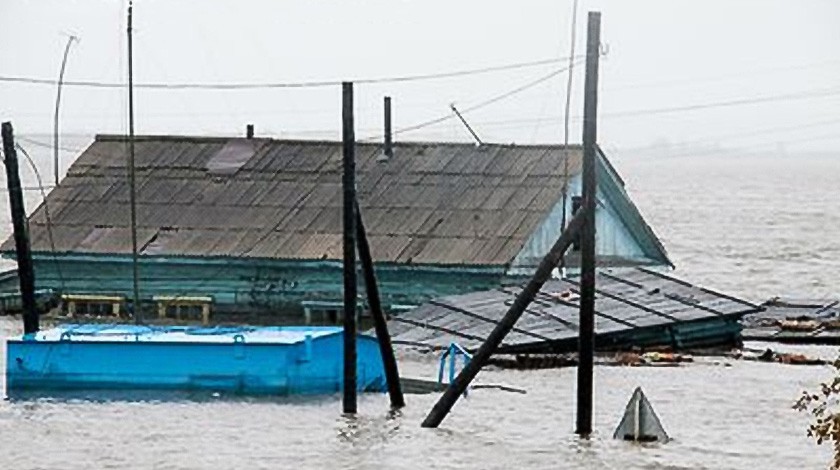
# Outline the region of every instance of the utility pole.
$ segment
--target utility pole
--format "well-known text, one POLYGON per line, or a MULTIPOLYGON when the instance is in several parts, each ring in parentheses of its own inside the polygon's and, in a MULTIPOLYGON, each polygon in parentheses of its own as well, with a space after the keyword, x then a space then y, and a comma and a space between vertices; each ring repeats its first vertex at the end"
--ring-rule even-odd
POLYGON ((587 48, 584 105, 583 139, 582 211, 587 214, 581 230, 581 274, 579 336, 579 361, 577 381, 577 408, 576 433, 587 437, 592 431, 593 364, 594 360, 594 322, 596 261, 595 256, 595 224, 597 184, 597 149, 596 145, 597 129, 597 97, 600 44, 600 12, 590 12, 588 16, 587 48))
POLYGON ((56 187, 59 183, 60 164, 59 149, 59 116, 61 96, 64 74, 70 48, 73 42, 78 40, 78 37, 71 35, 68 38, 64 51, 57 86, 57 92, 55 105, 53 142, 54 146, 54 177, 56 187))
POLYGON ((357 411, 357 378, 356 371, 357 363, 356 326, 357 296, 356 255, 356 225, 355 154, 353 82, 342 82, 343 106, 342 110, 343 132, 343 270, 344 290, 343 347, 344 356, 343 367, 343 413, 354 415, 357 411))
POLYGON ((12 125, 9 121, 2 124, 2 138, 4 161, 7 177, 7 181, 14 234, 15 246, 23 312, 24 335, 35 334, 39 329, 39 315, 35 304, 34 287, 34 273, 28 227, 25 211, 12 125))
POLYGON ((132 249, 133 307, 133 316, 135 323, 141 323, 142 311, 140 303, 139 282, 137 230, 136 203, 135 153, 134 142, 134 118, 133 95, 133 55, 132 32, 132 18, 133 2, 129 2, 128 11, 128 25, 127 29, 128 43, 128 96, 129 118, 129 141, 128 172, 130 200, 130 217, 132 249))

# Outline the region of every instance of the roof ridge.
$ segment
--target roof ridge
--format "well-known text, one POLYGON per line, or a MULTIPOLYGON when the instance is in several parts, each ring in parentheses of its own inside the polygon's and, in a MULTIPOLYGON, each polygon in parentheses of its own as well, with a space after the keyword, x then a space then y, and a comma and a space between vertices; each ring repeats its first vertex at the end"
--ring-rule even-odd
MULTIPOLYGON (((407 146, 436 146, 443 145, 450 146, 526 148, 531 149, 582 149, 582 144, 571 144, 567 145, 546 143, 525 144, 494 142, 483 142, 481 146, 477 146, 472 142, 409 140, 394 141, 394 147, 407 146)), ((134 135, 134 141, 190 142, 203 143, 223 143, 232 140, 245 140, 247 137, 237 136, 213 136, 191 135, 161 134, 134 135)), ((251 140, 265 142, 278 143, 324 145, 324 144, 337 145, 343 144, 341 140, 296 138, 280 138, 267 136, 269 137, 255 137, 251 140)), ((121 134, 95 134, 95 142, 120 142, 128 140, 128 136, 121 134)), ((374 146, 382 146, 383 142, 373 141, 357 141, 355 145, 374 146)))

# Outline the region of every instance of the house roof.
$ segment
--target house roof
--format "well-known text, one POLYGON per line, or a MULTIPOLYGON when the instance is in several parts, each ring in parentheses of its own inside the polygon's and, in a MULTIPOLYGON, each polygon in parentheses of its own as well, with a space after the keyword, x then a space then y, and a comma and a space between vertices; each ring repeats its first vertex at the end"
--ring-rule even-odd
MULTIPOLYGON (((138 243, 142 255, 248 257, 283 259, 339 260, 342 256, 341 168, 342 148, 341 142, 168 136, 135 137, 138 243)), ((396 143, 394 157, 383 162, 381 143, 357 143, 356 152, 358 196, 374 259, 378 262, 507 266, 562 194, 564 178, 580 173, 581 150, 578 146, 467 144, 463 143, 396 143)), ((130 254, 129 194, 126 176, 127 144, 124 136, 99 135, 73 164, 62 182, 47 198, 56 252, 130 254)), ((51 252, 43 203, 30 218, 31 241, 34 252, 51 252)), ((0 250, 13 251, 13 243, 8 239, 0 250)))

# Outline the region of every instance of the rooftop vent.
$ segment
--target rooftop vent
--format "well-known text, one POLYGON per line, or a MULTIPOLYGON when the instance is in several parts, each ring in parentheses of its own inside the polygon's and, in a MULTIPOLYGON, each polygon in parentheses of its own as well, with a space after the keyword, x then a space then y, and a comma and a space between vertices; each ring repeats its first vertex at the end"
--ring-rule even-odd
POLYGON ((376 160, 381 161, 386 161, 393 157, 392 127, 391 110, 391 97, 387 96, 384 99, 384 143, 383 154, 376 160))

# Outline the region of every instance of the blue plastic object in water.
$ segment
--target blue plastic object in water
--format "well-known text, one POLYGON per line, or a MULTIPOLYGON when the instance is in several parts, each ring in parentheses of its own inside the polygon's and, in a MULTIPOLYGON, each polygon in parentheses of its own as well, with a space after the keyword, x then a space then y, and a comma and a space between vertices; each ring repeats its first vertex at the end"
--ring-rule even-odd
MULTIPOLYGON (((460 345, 458 343, 452 342, 441 356, 438 374, 438 383, 443 385, 443 379, 446 366, 446 359, 449 358, 449 385, 455 380, 456 372, 456 362, 457 356, 463 356, 463 366, 465 367, 472 358, 472 355, 468 352, 460 345)), ((468 389, 463 392, 465 397, 468 393, 468 389)))
MULTIPOLYGON (((330 394, 343 388, 342 329, 338 327, 155 327, 128 325, 66 325, 7 340, 7 394, 17 390, 154 389, 226 391, 253 394, 330 394)), ((368 335, 358 335, 358 391, 384 392, 387 386, 377 341, 368 335)))

